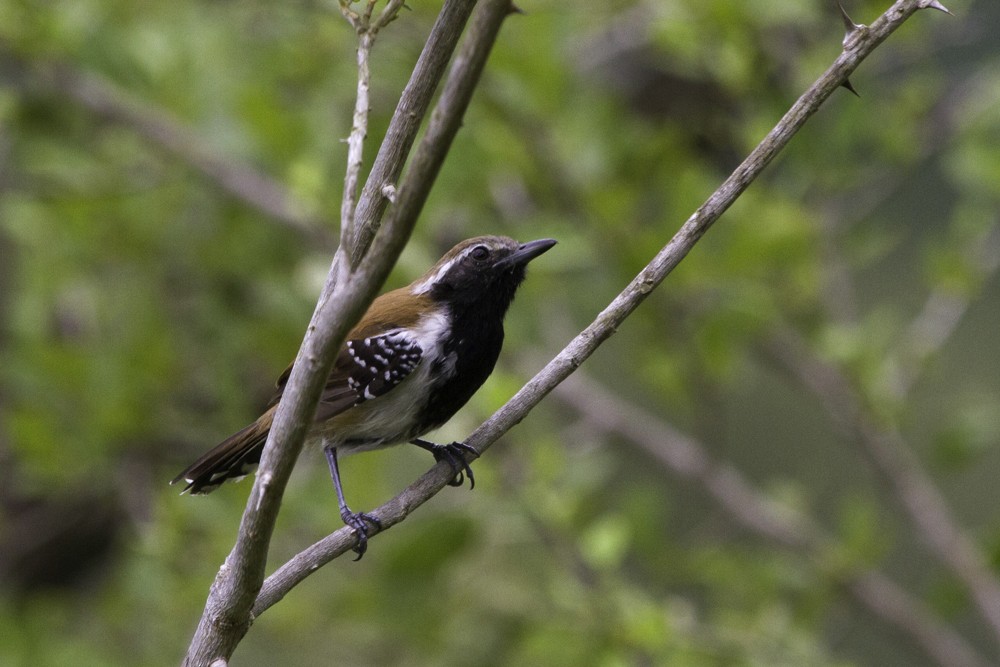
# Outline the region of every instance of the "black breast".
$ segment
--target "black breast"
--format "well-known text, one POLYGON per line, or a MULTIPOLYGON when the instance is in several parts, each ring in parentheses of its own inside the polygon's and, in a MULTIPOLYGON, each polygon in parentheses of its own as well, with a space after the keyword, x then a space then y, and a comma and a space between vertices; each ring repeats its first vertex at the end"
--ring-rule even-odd
POLYGON ((447 422, 472 396, 492 373, 502 347, 504 336, 502 314, 482 312, 480 308, 472 307, 453 311, 452 328, 444 347, 444 354, 434 370, 434 377, 440 377, 439 371, 452 359, 456 360, 454 372, 448 379, 442 381, 430 392, 429 401, 425 411, 421 432, 432 430, 447 422))

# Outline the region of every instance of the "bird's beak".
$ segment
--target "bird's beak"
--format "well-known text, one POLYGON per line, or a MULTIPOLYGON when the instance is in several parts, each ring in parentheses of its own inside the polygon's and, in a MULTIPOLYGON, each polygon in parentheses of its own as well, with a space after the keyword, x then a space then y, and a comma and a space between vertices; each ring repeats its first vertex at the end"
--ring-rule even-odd
POLYGON ((533 259, 544 253, 554 246, 558 242, 553 239, 541 239, 522 244, 511 254, 499 261, 502 266, 523 266, 533 259))

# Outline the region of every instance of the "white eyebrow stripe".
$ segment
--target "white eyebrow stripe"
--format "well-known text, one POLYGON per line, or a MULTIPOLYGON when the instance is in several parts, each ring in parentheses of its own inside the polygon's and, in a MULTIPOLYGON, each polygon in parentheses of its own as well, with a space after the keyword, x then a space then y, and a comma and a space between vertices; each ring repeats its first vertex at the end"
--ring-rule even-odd
POLYGON ((468 250, 465 250, 441 266, 435 273, 421 281, 413 285, 412 294, 423 294, 429 291, 436 282, 448 272, 455 263, 464 257, 468 250))

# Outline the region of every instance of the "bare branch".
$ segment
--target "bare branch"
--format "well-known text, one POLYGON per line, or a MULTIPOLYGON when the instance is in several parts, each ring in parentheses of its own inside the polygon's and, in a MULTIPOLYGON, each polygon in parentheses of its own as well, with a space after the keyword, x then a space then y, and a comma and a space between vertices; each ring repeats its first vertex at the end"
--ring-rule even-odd
POLYGON ((366 29, 359 29, 359 42, 357 53, 358 80, 352 127, 348 140, 348 153, 344 189, 341 207, 341 243, 346 247, 352 247, 353 243, 354 214, 357 200, 359 178, 363 159, 363 147, 368 127, 370 76, 369 58, 376 34, 366 29))
MULTIPOLYGON (((234 547, 217 576, 185 661, 185 665, 202 666, 228 659, 252 622, 251 608, 262 583, 268 548, 283 491, 300 450, 330 368, 347 332, 374 297, 405 245, 437 170, 410 170, 401 189, 391 218, 354 272, 348 274, 347 252, 342 245, 336 253, 324 293, 320 298, 278 407, 234 547)), ((468 98, 445 108, 437 125, 446 127, 436 132, 433 120, 422 144, 423 153, 433 156, 445 153, 468 102, 468 98)), ((502 20, 502 14, 486 44, 482 60, 465 88, 470 96, 502 20)), ((431 54, 430 61, 447 63, 449 53, 431 54)), ((488 7, 503 6, 506 11, 508 3, 495 0, 484 4, 488 7)), ((439 48, 446 48, 455 42, 438 40, 439 48)), ((461 25, 450 24, 448 30, 461 32, 461 25)), ((425 75, 433 76, 434 72, 424 69, 425 75)))
POLYGON ((405 6, 405 0, 389 0, 383 10, 377 18, 371 25, 372 30, 377 31, 397 18, 399 10, 405 6))
POLYGON ((431 103, 435 91, 475 3, 468 0, 446 0, 416 65, 409 81, 403 91, 361 194, 355 213, 356 234, 350 256, 352 265, 356 265, 364 255, 379 227, 379 223, 389 201, 384 192, 386 187, 394 186, 401 173, 424 116, 431 103))
MULTIPOLYGON (((577 369, 617 328, 680 262, 709 228, 776 156, 819 107, 876 47, 918 10, 918 0, 897 0, 886 12, 846 47, 834 62, 800 98, 744 161, 684 224, 671 240, 612 302, 544 368, 488 420, 473 432, 465 442, 481 453, 528 414, 548 393, 577 369)), ((294 557, 268 578, 254 607, 255 617, 267 609, 316 569, 346 551, 353 542, 350 531, 345 527, 321 540, 294 557)), ((438 464, 375 512, 385 530, 399 522, 442 489, 454 476, 449 465, 438 464)))
MULTIPOLYGON (((483 0, 477 10, 469 30, 469 35, 456 59, 431 118, 430 124, 396 196, 396 202, 391 215, 376 238, 368 257, 382 255, 382 246, 399 241, 399 237, 390 231, 407 222, 403 216, 419 211, 439 170, 449 146, 457 131, 503 20, 510 12, 510 0, 483 0)), ((295 567, 282 567, 270 580, 285 582, 282 586, 273 586, 262 592, 253 608, 254 618, 278 601, 293 587, 312 572, 352 546, 356 538, 346 526, 294 558, 295 567)), ((454 475, 443 474, 443 469, 436 467, 408 488, 419 488, 415 495, 424 499, 409 506, 401 495, 392 506, 384 505, 375 512, 367 512, 379 518, 381 528, 373 528, 369 533, 369 538, 403 520, 412 510, 442 488, 454 475)), ((394 253, 402 249, 392 246, 394 253)))
MULTIPOLYGON (((338 248, 327 284, 330 289, 321 296, 279 404, 235 544, 215 580, 201 620, 184 663, 188 665, 209 665, 220 659, 228 659, 254 619, 251 609, 262 583, 269 541, 275 524, 281 496, 301 447, 331 366, 347 332, 374 297, 404 247, 472 95, 504 17, 509 13, 509 0, 483 0, 463 52, 456 62, 410 170, 400 188, 392 214, 353 273, 348 273, 345 247, 338 248)), ((447 62, 439 53, 432 60, 447 62)), ((349 543, 357 538, 350 532, 349 543)))
POLYGON ((370 69, 370 56, 378 31, 395 18, 403 4, 403 0, 390 0, 374 23, 370 20, 376 1, 370 0, 363 14, 359 15, 351 10, 348 2, 341 2, 340 7, 342 13, 358 34, 357 63, 358 79, 352 127, 348 140, 348 154, 343 197, 341 207, 341 243, 348 248, 354 248, 354 217, 357 204, 358 186, 363 159, 363 147, 367 132, 370 107, 369 95, 371 74, 370 69))

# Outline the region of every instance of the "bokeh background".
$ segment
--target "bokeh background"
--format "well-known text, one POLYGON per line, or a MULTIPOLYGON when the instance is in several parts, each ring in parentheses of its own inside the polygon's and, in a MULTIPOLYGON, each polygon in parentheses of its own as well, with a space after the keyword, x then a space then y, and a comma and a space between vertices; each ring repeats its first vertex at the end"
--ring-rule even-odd
MULTIPOLYGON (((908 596, 902 606, 991 663, 999 656, 997 635, 915 511, 905 509, 895 489, 912 474, 938 493, 990 578, 1000 565, 1000 278, 1000 5, 994 0, 953 0, 954 16, 920 11, 851 77, 860 98, 839 90, 765 174, 581 372, 478 461, 476 491, 449 489, 373 543, 362 562, 334 561, 257 620, 233 659, 238 665, 941 665, 917 636, 920 626, 876 609, 890 597, 863 584, 873 572, 908 596), (906 463, 894 477, 872 463, 880 441, 906 463)), ((332 1, 0 0, 0 665, 174 665, 181 659, 215 573, 232 544, 249 484, 230 486, 208 497, 181 497, 166 483, 193 458, 255 417, 299 342, 333 252, 354 89, 354 35, 332 1)), ((420 274, 457 239, 485 233, 558 238, 561 244, 537 262, 508 318, 506 349, 494 378, 435 439, 460 439, 501 404, 624 286, 839 52, 844 26, 827 0, 614 0, 586 3, 524 0, 507 23, 415 236, 389 282, 396 287, 420 274)), ((374 53, 369 162, 440 3, 413 2, 379 37, 374 53)), ((305 451, 288 490, 271 554, 274 566, 341 525, 322 457, 305 451)), ((430 465, 427 453, 407 447, 350 458, 342 466, 349 502, 360 511, 385 502, 430 465)), ((889 2, 846 2, 856 22, 871 22, 889 2)))

